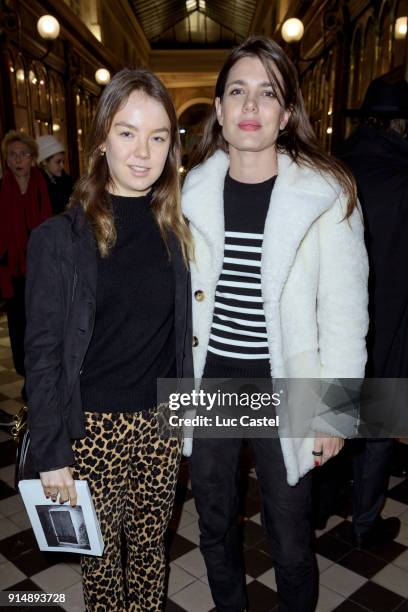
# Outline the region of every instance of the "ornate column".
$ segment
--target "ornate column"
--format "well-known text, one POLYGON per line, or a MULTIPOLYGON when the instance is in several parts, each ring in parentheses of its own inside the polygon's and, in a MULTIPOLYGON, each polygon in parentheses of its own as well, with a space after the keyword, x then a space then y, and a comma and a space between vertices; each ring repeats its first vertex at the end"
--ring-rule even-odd
POLYGON ((81 72, 81 61, 79 57, 72 48, 69 42, 64 41, 65 70, 66 106, 66 110, 67 130, 69 165, 72 175, 75 181, 79 176, 79 160, 77 138, 77 133, 78 127, 76 113, 76 101, 77 87, 81 72))
POLYGON ((7 60, 7 53, 9 38, 11 35, 15 38, 20 36, 20 26, 18 13, 11 8, 4 0, 0 0, 0 86, 1 93, 0 116, 0 134, 2 135, 9 130, 16 128, 15 124, 9 68, 7 60))

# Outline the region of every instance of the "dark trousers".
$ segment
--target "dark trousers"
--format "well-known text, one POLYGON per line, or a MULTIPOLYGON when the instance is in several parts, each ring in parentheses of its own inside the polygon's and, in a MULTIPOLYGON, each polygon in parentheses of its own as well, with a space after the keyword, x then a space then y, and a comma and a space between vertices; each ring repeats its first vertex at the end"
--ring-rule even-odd
POLYGON ((369 532, 379 515, 385 500, 388 484, 394 439, 365 439, 352 441, 354 453, 353 458, 354 483, 353 496, 353 525, 355 533, 360 535, 369 532))
MULTIPOLYGON (((14 297, 6 300, 6 310, 8 322, 9 335, 15 370, 20 376, 25 377, 25 372, 24 359, 25 355, 24 346, 24 339, 26 324, 25 301, 25 278, 14 278, 13 283, 14 297)), ((24 400, 26 400, 25 393, 25 387, 23 387, 22 395, 24 400)))
POLYGON ((329 517, 333 514, 339 513, 339 509, 344 503, 344 499, 349 497, 349 488, 350 482, 353 478, 352 471, 352 461, 350 441, 346 441, 345 448, 343 451, 319 468, 313 471, 313 523, 315 528, 320 529, 325 525, 329 517))
MULTIPOLYGON (((204 439, 196 438, 190 463, 192 488, 199 516, 200 535, 200 548, 205 559, 211 591, 218 612, 241 612, 247 605, 245 586, 245 572, 242 548, 239 536, 237 521, 239 498, 238 492, 240 448, 243 442, 239 439, 204 439)), ((262 521, 272 547, 278 592, 281 600, 281 612, 308 612, 314 610, 316 595, 316 565, 311 543, 311 473, 303 477, 295 487, 288 486, 281 447, 278 439, 251 439, 251 444, 260 488, 262 508, 262 521)))

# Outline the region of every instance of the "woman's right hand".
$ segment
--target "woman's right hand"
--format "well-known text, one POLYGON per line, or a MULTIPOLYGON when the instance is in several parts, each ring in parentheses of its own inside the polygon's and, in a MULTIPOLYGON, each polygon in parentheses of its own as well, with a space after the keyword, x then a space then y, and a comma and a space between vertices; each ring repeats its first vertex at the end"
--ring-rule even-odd
POLYGON ((51 497, 52 501, 57 501, 58 495, 60 503, 70 502, 71 506, 75 506, 77 502, 77 496, 75 484, 70 467, 67 467, 59 469, 45 472, 40 472, 40 477, 46 499, 51 497))

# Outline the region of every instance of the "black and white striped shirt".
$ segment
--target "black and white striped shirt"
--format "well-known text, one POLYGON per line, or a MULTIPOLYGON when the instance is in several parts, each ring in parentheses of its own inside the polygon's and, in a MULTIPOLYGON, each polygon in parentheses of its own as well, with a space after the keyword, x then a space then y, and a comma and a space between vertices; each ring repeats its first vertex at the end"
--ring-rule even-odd
POLYGON ((225 239, 223 266, 216 288, 214 313, 209 343, 207 360, 238 360, 252 363, 269 361, 269 354, 261 287, 261 261, 264 226, 275 177, 261 183, 253 184, 241 183, 226 175, 224 191, 225 239))

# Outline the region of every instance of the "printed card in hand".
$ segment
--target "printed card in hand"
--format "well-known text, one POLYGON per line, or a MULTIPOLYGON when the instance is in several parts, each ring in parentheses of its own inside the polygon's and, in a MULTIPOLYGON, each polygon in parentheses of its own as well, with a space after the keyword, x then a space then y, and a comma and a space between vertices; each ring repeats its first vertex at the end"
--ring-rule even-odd
POLYGON ((102 555, 104 546, 100 528, 88 486, 87 481, 75 481, 78 499, 77 504, 74 508, 67 503, 53 502, 45 497, 41 481, 37 480, 23 480, 19 482, 19 489, 29 517, 40 550, 58 552, 71 552, 98 556, 102 555))

